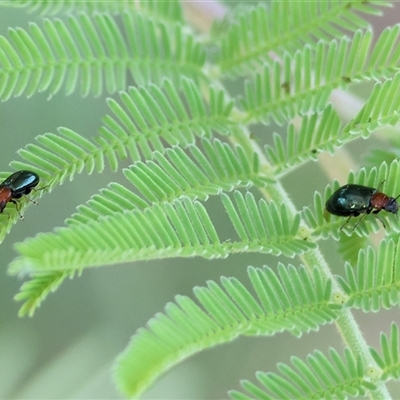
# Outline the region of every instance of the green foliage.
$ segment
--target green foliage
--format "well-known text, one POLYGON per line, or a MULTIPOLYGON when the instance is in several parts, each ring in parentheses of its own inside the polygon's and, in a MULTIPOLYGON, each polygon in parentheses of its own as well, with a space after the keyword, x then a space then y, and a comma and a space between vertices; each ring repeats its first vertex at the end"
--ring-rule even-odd
POLYGON ((175 1, 166 1, 160 2, 156 0, 139 0, 129 3, 128 8, 125 0, 105 1, 95 3, 90 0, 59 0, 55 2, 35 0, 5 0, 0 3, 1 6, 10 7, 25 8, 30 12, 37 12, 43 15, 49 14, 52 15, 64 13, 65 14, 72 12, 80 12, 97 13, 99 12, 108 13, 108 12, 117 14, 127 10, 136 13, 147 15, 154 19, 158 19, 173 22, 183 22, 183 18, 181 4, 175 1))
POLYGON ((302 120, 300 129, 297 132, 293 123, 289 124, 285 140, 280 134, 273 134, 274 146, 266 146, 265 151, 269 161, 274 166, 279 177, 291 171, 300 165, 311 160, 318 161, 318 154, 322 151, 333 153, 336 146, 340 145, 338 140, 343 141, 343 128, 336 112, 331 106, 327 106, 321 113, 315 113, 309 116, 305 116, 302 120))
POLYGON ((368 237, 366 236, 351 235, 351 236, 344 235, 340 235, 338 245, 338 251, 342 256, 343 259, 353 265, 357 264, 358 256, 358 252, 362 249, 368 247, 368 237))
POLYGON ((179 88, 168 80, 164 79, 161 87, 152 84, 145 87, 129 88, 128 92, 120 92, 120 104, 112 99, 107 99, 112 115, 106 115, 103 119, 104 126, 100 130, 100 137, 98 141, 107 149, 114 147, 119 151, 119 156, 125 159, 127 150, 133 160, 139 159, 141 151, 146 159, 152 158, 152 147, 159 151, 163 151, 162 139, 170 144, 178 144, 183 145, 194 142, 196 136, 212 137, 213 133, 228 135, 235 130, 235 122, 230 116, 233 104, 222 91, 209 86, 208 105, 200 91, 193 81, 182 79, 179 88), (113 141, 115 146, 109 146, 113 141))
POLYGON ((274 183, 263 175, 259 168, 259 163, 257 155, 253 154, 251 159, 248 159, 242 147, 237 145, 235 149, 217 139, 212 141, 202 139, 202 152, 198 146, 188 145, 188 154, 179 146, 166 149, 164 154, 157 151, 153 153, 154 159, 145 162, 138 161, 123 172, 128 181, 141 193, 139 195, 116 183, 110 184, 109 188, 102 190, 101 195, 94 195, 87 204, 78 207, 79 212, 67 221, 71 224, 77 222, 82 223, 97 219, 102 216, 134 209, 145 209, 156 203, 160 203, 184 196, 205 201, 212 195, 219 194, 222 190, 231 191, 236 188, 247 187, 254 185, 263 186, 268 183, 274 183))
POLYGON ((351 131, 360 129, 362 125, 368 126, 368 131, 370 132, 384 125, 393 125, 397 123, 399 114, 398 107, 400 101, 398 94, 395 90, 395 86, 399 84, 400 80, 400 74, 396 73, 392 79, 388 79, 381 83, 377 83, 374 87, 370 97, 363 108, 349 125, 351 131))
POLYGON ((75 271, 69 271, 65 270, 60 272, 38 273, 33 275, 33 279, 24 283, 21 288, 21 291, 15 296, 15 300, 20 301, 26 300, 22 307, 20 308, 19 315, 22 316, 26 315, 33 316, 35 309, 39 307, 42 301, 52 292, 54 292, 67 277, 73 278, 75 271))
POLYGON ((253 336, 270 335, 286 330, 299 337, 302 332, 318 329, 320 325, 330 323, 336 318, 341 307, 331 302, 331 281, 324 282, 319 270, 315 268, 310 276, 304 268, 297 269, 293 266, 286 267, 280 264, 276 273, 270 268, 261 269, 249 267, 248 274, 258 298, 254 297, 237 278, 221 278, 221 286, 212 281, 208 282, 207 288, 196 287, 193 292, 201 306, 186 296, 176 296, 175 303, 168 303, 164 314, 158 314, 148 322, 148 329, 141 329, 133 336, 129 345, 118 361, 116 375, 118 383, 122 390, 130 396, 137 396, 159 375, 184 358, 208 348, 234 339, 241 335, 253 336))
POLYGON ((344 31, 353 31, 359 28, 365 28, 369 25, 356 12, 380 14, 380 10, 376 6, 384 6, 390 3, 374 1, 345 1, 329 0, 322 3, 316 1, 302 2, 270 2, 267 7, 263 4, 258 6, 240 10, 227 24, 228 28, 220 43, 220 67, 224 74, 231 76, 251 74, 255 69, 271 59, 270 51, 272 51, 281 57, 285 52, 292 53, 308 44, 313 46, 315 37, 327 40, 343 36, 344 31))
MULTIPOLYGON (((247 114, 246 122, 268 124, 272 117, 279 125, 299 114, 321 111, 326 105, 332 90, 361 80, 387 78, 399 70, 400 48, 399 44, 400 24, 383 31, 374 46, 372 42, 372 31, 357 31, 351 40, 346 36, 338 40, 333 40, 328 43, 321 41, 312 46, 307 45, 293 54, 285 53, 281 59, 264 65, 260 72, 256 73, 252 79, 246 82, 245 89, 245 94, 242 105, 247 114)), ((390 110, 390 100, 381 110, 382 114, 390 110)), ((390 79, 380 86, 391 86, 390 79)), ((376 96, 374 92, 371 97, 376 105, 376 96)), ((378 84, 375 90, 380 91, 378 84)), ((375 113, 379 114, 380 106, 375 113)), ((359 114, 359 118, 363 118, 363 114, 359 114)), ((393 96, 395 100, 397 105, 397 97, 393 96)), ((368 116, 374 119, 374 114, 368 116)), ((353 121, 352 126, 357 124, 353 121)))
POLYGON ((398 292, 400 285, 400 260, 399 243, 395 244, 392 240, 385 240, 381 242, 377 252, 370 247, 366 250, 361 250, 358 255, 357 262, 354 267, 347 262, 345 266, 346 272, 346 278, 338 277, 338 281, 344 291, 349 296, 348 305, 355 308, 360 308, 365 312, 375 312, 379 311, 381 307, 389 309, 398 304, 399 300, 398 292))
POLYGON ((105 115, 103 119, 104 125, 99 129, 99 134, 94 143, 68 128, 59 128, 58 134, 48 133, 35 137, 39 145, 30 144, 17 153, 27 162, 13 162, 12 167, 16 169, 29 169, 37 171, 45 182, 53 184, 62 183, 67 178, 72 179, 75 173, 80 173, 85 169, 90 175, 93 171, 102 172, 107 159, 112 170, 118 170, 118 160, 126 158, 129 154, 132 160, 147 159, 153 159, 152 147, 163 154, 165 147, 161 142, 161 138, 171 144, 186 144, 193 143, 196 136, 211 136, 213 131, 223 134, 229 134, 234 127, 229 115, 233 104, 227 100, 222 91, 209 87, 210 107, 203 105, 199 90, 191 81, 183 80, 180 90, 168 80, 164 80, 163 84, 160 88, 152 84, 148 87, 130 88, 128 92, 120 92, 120 103, 112 99, 108 99, 111 115, 105 115))
POLYGON ((160 83, 166 76, 177 82, 182 75, 198 80, 204 77, 202 68, 205 60, 205 54, 200 44, 195 42, 193 36, 186 31, 182 25, 158 22, 143 16, 126 12, 121 13, 123 24, 121 28, 117 20, 107 13, 90 15, 82 13, 77 17, 71 16, 65 22, 59 19, 45 19, 42 27, 32 23, 28 32, 20 28, 9 30, 10 40, 0 36, 0 67, 2 71, 2 78, 0 88, 0 98, 4 101, 13 96, 25 95, 29 97, 38 92, 47 91, 51 97, 64 86, 66 95, 75 92, 79 83, 81 96, 93 95, 98 96, 105 90, 110 93, 125 89, 127 85, 126 77, 128 70, 137 84, 156 82, 160 83), (150 60, 148 54, 154 54, 150 60))
MULTIPOLYGON (((130 210, 116 211, 118 198, 115 198, 111 209, 103 217, 83 223, 75 223, 60 229, 55 233, 42 233, 15 246, 22 255, 11 263, 9 272, 16 274, 70 270, 80 270, 86 267, 109 265, 117 263, 160 258, 201 256, 207 258, 227 257, 230 253, 257 252, 293 257, 316 246, 298 236, 300 219, 298 215, 292 220, 284 204, 279 207, 262 199, 257 204, 253 196, 249 192, 244 196, 239 192, 234 192, 236 207, 226 194, 222 194, 222 200, 232 224, 239 236, 239 241, 220 241, 219 237, 210 217, 202 204, 186 196, 182 196, 170 202, 160 202, 142 210, 137 209, 134 204, 129 205, 130 210), (262 220, 266 220, 266 224, 262 224, 262 220), (256 218, 256 225, 252 218, 256 218)), ((121 200, 120 210, 128 199, 121 200)))
POLYGON ((382 379, 386 380, 390 379, 394 379, 398 380, 400 376, 399 351, 399 331, 398 327, 395 323, 391 323, 391 333, 390 338, 382 332, 380 336, 380 341, 382 357, 377 350, 371 347, 370 351, 374 359, 382 370, 382 379))
MULTIPOLYGON (((115 379, 123 395, 138 396, 172 367, 192 355, 242 336, 275 336, 285 331, 297 338, 326 324, 334 323, 346 344, 343 356, 331 347, 329 357, 317 349, 303 360, 293 355, 291 365, 278 363, 278 373, 257 373, 258 384, 243 380, 242 387, 249 395, 231 390, 231 398, 341 398, 359 396, 390 398, 384 382, 398 378, 398 326, 392 325, 391 338, 381 335, 382 356, 366 343, 351 311, 373 312, 398 306, 400 288, 399 271, 400 224, 394 215, 382 211, 378 216, 387 229, 376 251, 368 238, 383 227, 375 214, 361 216, 362 222, 354 228, 359 219, 328 215, 324 203, 339 186, 349 182, 376 188, 395 197, 400 191, 399 141, 392 137, 393 149, 376 151, 368 166, 343 174, 338 163, 330 166, 337 178, 322 191, 315 190, 312 205, 298 209, 283 186, 282 178, 311 160, 325 166, 324 153, 335 154, 355 139, 368 139, 379 128, 398 129, 400 102, 400 24, 385 29, 376 39, 365 15, 378 13, 389 3, 380 1, 271 2, 254 6, 231 4, 231 12, 215 23, 211 32, 200 36, 184 15, 180 1, 95 2, 81 1, 13 0, 0 5, 51 15, 40 23, 32 22, 28 29, 10 27, 8 37, 0 37, 0 97, 4 102, 14 96, 34 96, 44 91, 51 97, 62 90, 68 95, 77 92, 84 96, 115 95, 106 101, 110 110, 103 116, 101 128, 89 138, 67 127, 37 136, 34 142, 18 151, 19 159, 11 162, 12 169, 28 169, 40 174, 41 186, 28 199, 36 199, 79 174, 102 173, 108 168, 127 180, 127 185, 113 182, 79 206, 63 227, 31 237, 15 245, 18 255, 8 268, 11 274, 29 277, 15 298, 23 303, 19 314, 32 316, 43 300, 65 280, 90 268, 145 260, 200 257, 204 259, 225 258, 238 253, 294 258, 293 265, 278 264, 277 269, 248 267, 249 289, 235 276, 194 288, 194 299, 179 295, 135 334, 115 365, 115 379), (373 81, 372 92, 347 122, 334 98, 346 101, 342 91, 354 88, 353 82, 373 81), (344 275, 340 264, 335 277, 318 244, 318 240, 340 240, 340 252, 346 262, 344 275), (235 86, 224 81, 235 78, 235 86), (226 223, 218 224, 216 214, 226 223)), ((4 238, 20 215, 12 203, 0 217, 0 239, 4 238)), ((314 179, 313 173, 298 175, 300 189, 314 179)), ((29 201, 25 195, 17 203, 22 213, 29 201)))
POLYGON ((249 392, 251 396, 244 395, 239 392, 231 391, 230 395, 232 399, 242 399, 265 398, 273 399, 292 398, 347 398, 347 396, 364 396, 370 391, 375 389, 374 385, 365 378, 365 366, 360 358, 356 359, 346 347, 343 359, 337 351, 331 348, 329 358, 319 351, 309 355, 305 362, 297 357, 291 357, 292 366, 282 363, 278 364, 279 374, 257 372, 257 379, 263 388, 259 388, 249 381, 241 382, 243 389, 249 392))

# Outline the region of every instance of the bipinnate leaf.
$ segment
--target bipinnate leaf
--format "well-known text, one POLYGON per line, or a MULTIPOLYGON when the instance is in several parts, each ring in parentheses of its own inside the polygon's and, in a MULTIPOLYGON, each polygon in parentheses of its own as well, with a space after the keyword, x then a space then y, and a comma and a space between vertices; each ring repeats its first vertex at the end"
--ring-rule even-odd
POLYGON ((138 330, 116 364, 115 377, 118 385, 125 395, 132 397, 140 395, 160 375, 182 360, 209 347, 229 342, 241 335, 255 336, 270 335, 286 330, 298 336, 307 331, 319 329, 320 325, 332 322, 338 315, 340 307, 330 301, 331 293, 330 281, 324 281, 318 269, 314 269, 311 275, 306 272, 304 268, 286 267, 280 264, 276 273, 270 268, 261 269, 250 267, 248 273, 257 297, 256 297, 236 278, 221 278, 221 285, 209 280, 207 287, 195 287, 194 292, 197 302, 185 296, 176 296, 175 303, 168 303, 164 313, 159 313, 149 321, 147 327, 138 330))

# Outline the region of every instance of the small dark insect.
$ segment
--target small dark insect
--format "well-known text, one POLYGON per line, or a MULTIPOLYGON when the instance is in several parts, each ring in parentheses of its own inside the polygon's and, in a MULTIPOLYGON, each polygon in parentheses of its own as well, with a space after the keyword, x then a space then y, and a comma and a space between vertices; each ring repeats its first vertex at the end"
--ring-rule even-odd
POLYGON ((8 202, 14 203, 18 212, 19 212, 19 203, 17 200, 23 196, 28 194, 38 185, 39 181, 39 176, 35 173, 31 171, 22 170, 24 171, 17 171, 11 175, 0 184, 0 213, 2 213, 6 206, 8 202))
MULTIPOLYGON (((399 208, 396 200, 400 197, 400 195, 395 198, 389 196, 379 191, 379 187, 384 183, 382 182, 377 189, 355 184, 348 184, 341 187, 333 193, 326 203, 325 207, 328 212, 334 215, 348 217, 344 224, 340 227, 340 231, 352 217, 356 217, 362 215, 358 222, 354 225, 354 230, 366 215, 371 213, 377 214, 382 210, 396 214, 397 214, 399 208)), ((385 229, 386 227, 383 221, 379 218, 385 229)))
POLYGON ((281 85, 282 89, 284 90, 286 94, 290 94, 290 84, 287 82, 283 82, 281 85))

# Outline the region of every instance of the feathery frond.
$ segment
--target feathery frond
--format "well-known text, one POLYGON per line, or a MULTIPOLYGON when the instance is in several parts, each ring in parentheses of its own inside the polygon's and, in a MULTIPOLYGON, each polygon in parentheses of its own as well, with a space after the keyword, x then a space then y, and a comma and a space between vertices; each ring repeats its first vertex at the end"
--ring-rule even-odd
POLYGON ((120 357, 116 366, 116 380, 123 392, 130 397, 139 395, 161 374, 183 359, 206 348, 231 341, 241 335, 268 335, 286 330, 297 335, 330 322, 337 317, 340 307, 329 302, 331 291, 330 281, 325 283, 317 267, 313 270, 311 275, 303 268, 298 269, 292 266, 286 267, 279 263, 278 273, 267 267, 261 269, 250 267, 248 273, 259 299, 254 297, 246 287, 236 278, 221 278, 221 286, 210 280, 206 288, 196 287, 193 292, 201 306, 186 296, 175 296, 176 303, 167 303, 165 315, 160 313, 150 320, 146 329, 141 329, 133 336, 129 345, 120 357))
POLYGON ((306 222, 308 226, 314 230, 313 235, 316 236, 321 236, 322 239, 327 239, 331 233, 331 229, 326 225, 327 213, 325 209, 325 202, 333 192, 334 188, 331 190, 329 186, 327 186, 324 194, 322 197, 321 193, 316 191, 313 198, 313 205, 308 207, 304 207, 301 212, 301 216, 306 222))
POLYGON ((2 0, 0 3, 1 6, 6 7, 25 8, 29 12, 39 13, 42 15, 53 15, 61 13, 66 14, 85 12, 89 14, 94 13, 121 13, 125 11, 137 13, 165 21, 176 22, 183 22, 182 8, 180 2, 174 0, 170 1, 166 0, 162 2, 155 0, 142 0, 128 1, 124 0, 104 1, 95 2, 91 0, 59 0, 55 1, 39 0, 2 0))
MULTIPOLYGON (((332 154, 335 149, 361 137, 365 139, 378 128, 397 125, 400 121, 400 97, 397 92, 397 88, 400 83, 400 72, 391 79, 386 80, 384 84, 380 83, 375 84, 373 91, 364 107, 351 122, 343 127, 338 116, 331 106, 327 106, 322 112, 303 117, 299 132, 296 132, 293 124, 289 125, 285 141, 279 134, 274 134, 274 145, 265 147, 266 154, 270 162, 274 165, 279 176, 283 176, 299 165, 310 160, 316 160, 318 153, 325 151, 332 154)), ((369 162, 372 166, 382 162, 384 157, 391 161, 399 157, 394 147, 390 153, 386 152, 379 158, 375 157, 374 162, 369 162)))
POLYGON ((298 214, 292 219, 284 203, 278 205, 272 202, 268 203, 263 199, 259 200, 258 204, 252 194, 248 191, 244 197, 239 191, 234 192, 235 207, 229 196, 224 193, 221 195, 224 206, 240 240, 237 244, 233 243, 233 248, 242 249, 244 244, 247 250, 264 253, 270 253, 277 256, 281 254, 292 257, 314 247, 315 243, 309 242, 304 238, 298 236, 299 232, 300 216, 298 214))
POLYGON ((241 104, 247 114, 246 121, 253 123, 261 122, 267 124, 272 117, 279 125, 298 114, 320 112, 326 105, 332 90, 360 80, 388 78, 399 71, 400 51, 400 24, 384 30, 378 39, 376 44, 372 47, 372 32, 357 31, 352 39, 346 37, 326 43, 320 40, 314 47, 307 45, 293 55, 285 53, 282 59, 265 65, 260 73, 256 73, 251 81, 246 82, 244 99, 241 104))
POLYGON ((203 205, 185 196, 170 203, 155 204, 143 210, 133 209, 123 212, 118 212, 81 224, 73 224, 65 228, 61 228, 55 233, 42 233, 15 246, 21 255, 10 266, 10 273, 29 273, 68 270, 80 270, 84 268, 159 258, 201 256, 206 258, 225 257, 229 254, 241 252, 253 252, 270 253, 276 255, 282 254, 292 257, 316 246, 297 236, 299 227, 299 215, 293 221, 283 203, 279 208, 274 204, 260 200, 258 205, 250 192, 245 197, 237 191, 234 196, 236 202, 237 210, 227 195, 222 194, 222 201, 232 222, 240 238, 237 242, 221 242, 213 224, 203 205))
POLYGON ((381 346, 382 356, 381 356, 376 349, 371 347, 370 350, 371 354, 376 362, 383 372, 381 378, 383 380, 394 379, 399 380, 400 376, 399 348, 399 331, 398 327, 395 323, 391 323, 391 328, 390 337, 381 332, 380 338, 380 342, 381 346))
POLYGON ((172 145, 178 144, 185 145, 194 142, 196 136, 204 136, 211 138, 216 133, 227 135, 237 129, 237 122, 232 119, 230 115, 234 103, 226 97, 222 90, 210 86, 208 95, 209 105, 205 101, 200 89, 193 81, 182 78, 180 88, 169 80, 164 80, 161 87, 152 84, 145 87, 129 88, 127 92, 120 92, 120 103, 108 98, 108 104, 113 115, 106 115, 103 119, 103 125, 100 129, 99 143, 105 148, 118 149, 121 157, 125 157, 128 151, 133 161, 140 159, 140 151, 147 160, 153 158, 151 148, 164 153, 163 139, 172 145))
POLYGON ((278 363, 279 374, 258 372, 256 376, 259 386, 247 380, 241 382, 242 387, 250 394, 244 394, 237 391, 230 391, 229 395, 233 399, 241 400, 258 398, 277 399, 290 398, 301 399, 310 398, 331 399, 352 397, 365 395, 370 390, 374 390, 375 386, 365 374, 366 367, 360 358, 355 358, 348 348, 344 349, 344 357, 331 347, 329 353, 329 358, 320 351, 308 355, 305 362, 297 357, 291 357, 292 366, 282 363, 278 363))
MULTIPOLYGON (((44 14, 71 13, 63 19, 47 18, 41 24, 31 23, 28 29, 10 28, 8 38, 0 36, 0 100, 46 91, 50 97, 62 91, 68 95, 78 90, 84 96, 119 92, 119 97, 107 99, 109 110, 97 137, 89 140, 67 128, 37 137, 37 143, 18 151, 23 162, 12 162, 12 168, 36 170, 47 190, 80 172, 104 171, 106 161, 114 172, 122 159, 130 158, 134 164, 122 171, 132 187, 113 182, 92 198, 69 219, 66 226, 15 244, 19 255, 9 266, 10 274, 30 276, 15 299, 23 302, 19 315, 32 315, 46 297, 64 281, 87 268, 161 258, 225 258, 232 254, 253 252, 289 257, 302 256, 308 268, 279 265, 275 270, 248 268, 249 288, 236 278, 225 278, 194 289, 194 299, 178 296, 136 333, 116 364, 116 382, 127 396, 137 396, 161 375, 191 355, 242 336, 267 336, 285 332, 298 337, 335 320, 350 346, 342 355, 332 348, 327 357, 318 350, 303 360, 292 356, 291 365, 278 364, 278 373, 257 373, 258 385, 245 381, 242 386, 254 398, 331 398, 364 395, 370 390, 384 391, 382 380, 400 376, 398 327, 393 324, 390 338, 381 335, 382 356, 373 348, 371 354, 384 373, 372 380, 370 371, 376 367, 355 324, 351 325, 350 307, 369 312, 399 304, 400 277, 400 226, 394 215, 379 213, 388 228, 388 238, 381 242, 378 251, 368 248, 354 258, 355 245, 371 232, 382 228, 374 215, 367 216, 354 233, 352 220, 342 231, 356 238, 346 243, 346 252, 352 244, 353 267, 346 263, 346 277, 331 282, 328 271, 320 268, 321 259, 315 251, 317 238, 338 238, 344 219, 325 213, 325 202, 339 183, 326 187, 324 195, 315 192, 313 206, 298 213, 275 181, 323 151, 329 152, 357 138, 368 137, 375 128, 400 123, 400 25, 384 30, 376 41, 364 17, 367 13, 376 14, 389 3, 378 0, 334 0, 303 2, 274 1, 254 8, 246 4, 234 11, 230 25, 221 23, 222 35, 199 35, 184 21, 180 0, 146 0, 101 2, 68 0, 4 0, 1 6, 18 7, 44 14), (333 90, 360 81, 377 80, 365 107, 344 127, 328 101, 333 90), (286 138, 274 134, 274 144, 265 148, 265 156, 248 134, 249 124, 270 122, 289 123, 286 138), (220 78, 238 78, 250 75, 240 95, 230 97, 220 78), (212 196, 220 196, 218 219, 208 213, 204 203, 212 196), (260 199, 246 189, 255 186, 274 201, 260 199), (215 221, 225 218, 223 238, 215 221), (229 136, 236 146, 216 138, 219 134, 229 136), (297 130, 294 116, 302 116, 301 127, 297 130), (344 35, 357 29, 352 38, 344 35)), ((396 160, 349 174, 348 181, 376 188, 384 180, 383 192, 396 196, 400 191, 400 162, 396 160)), ((2 236, 18 216, 10 203, 10 214, 0 215, 2 236)), ((21 198, 22 208, 43 191, 21 198)), ((249 398, 243 393, 231 392, 232 398, 249 398)))
POLYGON ((259 169, 258 157, 254 152, 249 160, 242 146, 233 147, 216 139, 212 141, 203 138, 200 147, 191 144, 187 148, 189 154, 179 146, 164 150, 165 155, 159 152, 153 152, 154 161, 137 162, 124 171, 125 176, 139 192, 139 195, 116 183, 112 183, 98 195, 93 196, 86 205, 78 206, 78 212, 67 223, 84 223, 103 216, 138 208, 142 210, 149 207, 153 204, 172 200, 181 196, 187 196, 192 199, 207 200, 210 195, 216 195, 224 191, 231 191, 236 188, 247 187, 252 185, 265 186, 267 182, 274 183, 264 176, 259 169))
POLYGON ((361 249, 365 249, 369 244, 369 237, 365 236, 351 235, 352 236, 340 235, 338 243, 338 253, 342 254, 342 259, 348 262, 353 265, 357 264, 358 258, 358 254, 361 249))
POLYGON ((20 317, 27 315, 32 317, 35 311, 49 294, 57 289, 61 284, 68 277, 72 279, 76 271, 67 271, 47 272, 34 274, 29 281, 25 282, 22 286, 19 293, 13 298, 18 301, 25 301, 18 312, 20 317))
POLYGON ((294 124, 289 125, 285 140, 280 134, 274 133, 274 146, 266 146, 265 151, 268 158, 279 177, 281 177, 303 163, 311 160, 316 161, 319 153, 325 151, 333 153, 342 129, 340 120, 335 110, 330 105, 324 109, 322 113, 316 113, 309 116, 304 116, 299 131, 296 131, 294 124))
POLYGON ((343 36, 345 31, 352 32, 359 28, 368 28, 368 22, 362 18, 360 14, 381 13, 378 7, 391 5, 387 2, 375 1, 343 1, 331 0, 322 2, 293 2, 277 1, 247 9, 241 8, 231 23, 228 32, 219 39, 221 48, 220 65, 222 73, 231 77, 251 74, 265 62, 271 62, 271 52, 280 57, 285 51, 290 53, 308 44, 313 44, 315 38, 327 40, 343 36))
POLYGON ((169 203, 157 204, 142 211, 137 209, 107 216, 95 221, 82 224, 76 224, 66 228, 61 228, 55 233, 43 233, 16 245, 17 249, 23 256, 16 259, 11 267, 10 271, 21 273, 27 273, 66 270, 80 270, 84 268, 160 258, 201 256, 206 258, 221 257, 226 257, 229 252, 231 245, 221 243, 210 218, 202 205, 186 197, 169 203))
POLYGON ((37 171, 44 182, 48 185, 52 186, 57 183, 61 183, 67 178, 71 180, 76 173, 81 173, 85 168, 89 175, 95 170, 100 173, 104 168, 104 150, 96 146, 90 141, 72 130, 65 128, 59 128, 58 135, 51 133, 47 133, 36 137, 36 141, 40 144, 28 144, 25 148, 18 151, 19 155, 25 162, 15 161, 11 162, 11 166, 17 170, 27 169, 37 171))
POLYGON ((400 73, 397 73, 392 79, 388 79, 381 83, 381 82, 376 83, 369 98, 362 109, 352 121, 348 125, 346 129, 350 132, 366 131, 366 138, 369 133, 385 125, 393 126, 399 123, 400 119, 400 95, 397 89, 400 82, 400 73))
POLYGON ((1 72, 0 91, 1 100, 24 94, 29 97, 37 92, 48 91, 50 96, 55 95, 64 85, 66 94, 74 93, 79 83, 82 96, 86 96, 90 93, 95 96, 102 94, 105 89, 110 93, 125 89, 128 70, 137 84, 145 84, 152 82, 160 82, 167 77, 178 83, 182 76, 186 76, 197 81, 203 77, 202 69, 205 59, 205 53, 201 46, 181 25, 177 24, 172 28, 162 23, 157 23, 138 14, 122 13, 123 28, 120 27, 116 19, 106 14, 96 14, 92 17, 86 14, 81 14, 77 17, 70 16, 66 22, 59 19, 45 19, 43 29, 32 22, 29 32, 19 28, 9 30, 10 41, 0 36, 0 68, 1 72))
POLYGON ((364 158, 363 165, 371 168, 384 162, 389 164, 395 160, 400 158, 400 142, 397 144, 397 140, 393 140, 393 138, 389 138, 389 149, 381 149, 375 148, 369 150, 368 154, 366 154, 364 158))
POLYGON ((338 277, 338 281, 344 292, 349 296, 348 305, 355 308, 360 308, 365 312, 376 312, 382 307, 386 309, 391 308, 399 303, 399 298, 398 294, 400 286, 400 244, 395 244, 393 240, 388 239, 381 242, 376 253, 371 246, 365 250, 361 250, 358 254, 357 264, 354 266, 346 263, 345 267, 346 273, 346 278, 338 277))
MULTIPOLYGON (((213 131, 222 134, 229 134, 236 129, 236 123, 229 118, 233 103, 227 100, 222 91, 211 87, 209 91, 210 105, 205 104, 198 89, 191 80, 183 80, 180 91, 170 80, 165 80, 162 88, 152 85, 147 87, 131 88, 126 92, 120 92, 120 102, 108 98, 111 113, 103 118, 104 126, 100 128, 99 135, 95 140, 95 144, 72 130, 60 127, 58 134, 48 133, 36 137, 37 144, 29 144, 18 152, 25 162, 11 162, 12 167, 16 169, 31 169, 39 172, 42 179, 53 184, 62 182, 67 178, 72 179, 74 175, 85 170, 90 174, 95 170, 100 173, 104 168, 106 158, 112 170, 118 170, 119 159, 126 159, 129 155, 134 162, 144 157, 151 160, 157 154, 165 152, 164 140, 171 144, 186 145, 195 141, 195 135, 211 137, 213 131), (159 152, 153 153, 152 148, 159 152)), ((257 165, 249 167, 242 150, 237 154, 241 160, 233 160, 234 155, 224 146, 218 150, 209 149, 208 159, 214 162, 214 169, 220 168, 219 175, 225 179, 233 174, 232 168, 239 172, 238 162, 244 162, 244 172, 252 170, 256 173, 257 165), (214 159, 219 156, 227 158, 225 168, 229 171, 227 176, 223 168, 214 159), (233 162, 233 167, 227 164, 233 162)), ((261 184, 263 177, 256 181, 261 184)))

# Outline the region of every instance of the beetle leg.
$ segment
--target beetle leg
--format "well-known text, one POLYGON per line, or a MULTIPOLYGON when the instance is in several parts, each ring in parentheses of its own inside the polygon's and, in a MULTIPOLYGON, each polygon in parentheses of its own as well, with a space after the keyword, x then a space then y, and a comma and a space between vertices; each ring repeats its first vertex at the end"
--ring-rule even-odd
MULTIPOLYGON (((382 209, 376 209, 378 210, 374 210, 372 213, 376 215, 376 216, 380 221, 382 224, 385 230, 386 228, 386 226, 383 220, 377 215, 381 210, 382 209)), ((397 214, 396 215, 397 217, 397 214)))
POLYGON ((386 228, 386 226, 383 220, 378 216, 377 217, 380 221, 382 224, 384 228, 385 230, 386 228))
POLYGON ((34 204, 34 205, 38 205, 38 202, 34 200, 28 198, 28 201, 34 204))
POLYGON ((36 188, 32 188, 31 187, 30 192, 34 192, 44 190, 50 187, 50 185, 48 185, 41 187, 38 188, 34 187, 36 188))
POLYGON ((343 227, 347 224, 352 217, 353 216, 349 216, 344 223, 340 228, 339 230, 341 231, 343 227))
POLYGON ((367 214, 368 213, 366 213, 362 214, 362 215, 353 228, 353 232, 359 224, 360 224, 367 214))
POLYGON ((20 203, 17 201, 13 199, 11 199, 10 202, 14 203, 16 207, 16 209, 21 219, 23 219, 24 218, 20 211, 20 203))

